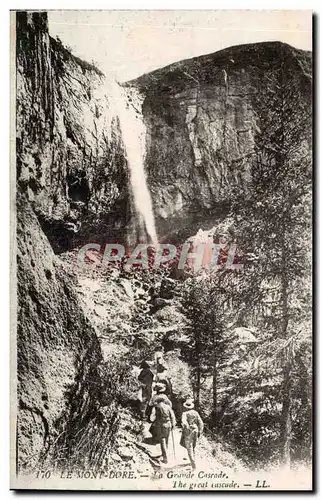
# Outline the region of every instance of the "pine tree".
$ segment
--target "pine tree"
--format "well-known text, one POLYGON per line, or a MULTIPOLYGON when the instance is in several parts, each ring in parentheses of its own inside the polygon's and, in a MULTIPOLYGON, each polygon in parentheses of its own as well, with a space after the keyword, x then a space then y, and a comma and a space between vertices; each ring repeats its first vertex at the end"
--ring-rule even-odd
MULTIPOLYGON (((253 183, 251 197, 246 198, 242 209, 242 200, 237 198, 233 209, 239 241, 246 253, 256 255, 256 263, 245 270, 246 281, 248 276, 250 285, 249 295, 262 313, 265 308, 265 302, 269 302, 275 292, 274 309, 264 325, 272 329, 272 342, 283 342, 292 339, 298 326, 309 316, 309 298, 307 292, 310 284, 311 180, 310 130, 311 126, 311 96, 304 93, 307 75, 294 70, 295 61, 288 48, 281 47, 281 63, 272 62, 270 68, 260 83, 259 91, 255 98, 260 132, 256 139, 256 159, 253 169, 253 183)), ((283 357, 282 407, 280 422, 280 445, 281 461, 285 464, 290 464, 292 423, 293 364, 289 357, 283 357)))

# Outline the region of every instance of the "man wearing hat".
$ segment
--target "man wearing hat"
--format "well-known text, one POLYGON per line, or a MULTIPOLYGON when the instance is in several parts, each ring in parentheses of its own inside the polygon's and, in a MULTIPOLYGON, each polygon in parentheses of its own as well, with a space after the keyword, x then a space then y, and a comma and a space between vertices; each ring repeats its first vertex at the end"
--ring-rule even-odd
POLYGON ((140 366, 141 370, 140 375, 139 373, 138 379, 141 385, 142 394, 141 411, 142 420, 147 417, 146 413, 148 405, 151 399, 152 394, 153 372, 151 371, 149 363, 147 361, 143 361, 140 366))
POLYGON ((170 433, 176 424, 175 416, 173 411, 171 407, 167 402, 168 398, 164 394, 160 394, 155 397, 155 420, 153 423, 153 432, 155 440, 160 443, 162 455, 162 460, 164 464, 168 463, 167 451, 170 433))
POLYGON ((166 393, 170 398, 172 395, 172 386, 169 374, 166 366, 164 362, 159 360, 158 359, 157 366, 157 373, 155 376, 154 381, 158 383, 163 384, 166 386, 166 393))
POLYGON ((156 392, 152 396, 150 403, 152 410, 150 413, 150 419, 152 423, 149 430, 153 438, 156 439, 155 423, 156 413, 156 406, 158 402, 162 402, 172 407, 172 404, 170 400, 165 393, 166 391, 166 387, 165 385, 160 383, 156 383, 152 389, 156 392))
POLYGON ((166 394, 166 385, 162 383, 156 383, 153 388, 153 389, 155 392, 156 393, 152 395, 151 403, 149 403, 153 406, 155 406, 156 403, 155 402, 158 397, 158 396, 162 396, 164 402, 170 406, 171 407, 172 407, 172 403, 168 396, 166 394))
POLYGON ((194 408, 194 403, 192 399, 187 399, 183 404, 184 411, 182 417, 182 435, 181 439, 180 444, 187 449, 188 455, 191 463, 192 469, 196 469, 195 456, 195 451, 197 440, 203 432, 203 422, 198 412, 194 408))

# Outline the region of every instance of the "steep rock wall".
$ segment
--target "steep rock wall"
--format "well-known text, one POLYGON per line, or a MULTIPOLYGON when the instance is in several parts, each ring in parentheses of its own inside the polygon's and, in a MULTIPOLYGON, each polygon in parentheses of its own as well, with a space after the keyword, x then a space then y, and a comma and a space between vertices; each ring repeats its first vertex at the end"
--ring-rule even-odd
POLYGON ((124 226, 129 212, 128 197, 128 174, 118 122, 107 95, 107 82, 103 74, 93 66, 73 56, 60 42, 49 37, 46 12, 18 12, 16 28, 17 38, 17 98, 16 103, 17 131, 17 179, 19 188, 31 203, 56 252, 65 250, 78 244, 96 240, 105 235, 105 239, 112 239, 114 230, 124 226))
POLYGON ((30 470, 40 460, 44 460, 53 450, 57 437, 66 438, 70 432, 76 433, 96 405, 99 398, 100 382, 97 372, 97 366, 101 359, 101 349, 93 329, 85 318, 74 290, 74 277, 67 273, 61 261, 56 257, 33 212, 24 199, 22 211, 18 203, 17 247, 18 322, 17 335, 18 409, 17 439, 18 465, 20 470, 30 470))
MULTIPOLYGON (((261 125, 258 111, 260 92, 267 92, 265 85, 270 85, 270 77, 278 71, 293 82, 310 107, 311 95, 310 66, 311 54, 278 42, 269 42, 232 47, 216 53, 176 63, 142 76, 128 84, 138 88, 145 96, 143 112, 147 130, 147 154, 146 165, 148 180, 152 195, 159 234, 170 239, 177 238, 182 229, 184 237, 202 227, 210 227, 226 214, 234 191, 243 191, 247 195, 256 163, 256 147, 261 125)), ((267 103, 267 113, 280 112, 267 103)))

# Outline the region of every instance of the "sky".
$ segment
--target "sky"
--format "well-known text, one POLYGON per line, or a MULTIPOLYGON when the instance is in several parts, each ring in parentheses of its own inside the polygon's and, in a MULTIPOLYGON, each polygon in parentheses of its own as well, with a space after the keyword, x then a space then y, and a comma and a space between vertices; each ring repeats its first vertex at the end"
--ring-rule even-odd
POLYGON ((312 13, 308 10, 201 10, 172 10, 100 11, 96 10, 64 11, 49 11, 49 29, 52 36, 58 35, 62 42, 70 48, 75 55, 89 62, 93 62, 106 74, 121 82, 135 78, 145 73, 180 60, 214 52, 229 46, 264 41, 281 41, 305 50, 311 50, 312 35, 311 31, 312 13))

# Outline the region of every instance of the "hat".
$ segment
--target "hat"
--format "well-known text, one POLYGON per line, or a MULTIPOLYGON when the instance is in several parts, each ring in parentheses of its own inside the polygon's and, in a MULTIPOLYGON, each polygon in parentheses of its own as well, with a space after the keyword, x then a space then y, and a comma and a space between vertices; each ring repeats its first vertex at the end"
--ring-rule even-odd
POLYGON ((154 387, 154 389, 158 394, 161 393, 166 392, 166 385, 161 383, 157 383, 154 387))
POLYGON ((140 365, 140 368, 144 369, 145 368, 150 368, 150 364, 146 361, 142 361, 140 365))
POLYGON ((194 403, 192 399, 188 399, 183 403, 183 407, 186 409, 193 409, 194 407, 194 403))
POLYGON ((153 403, 156 405, 160 403, 164 403, 169 404, 169 400, 167 396, 163 394, 161 394, 154 397, 153 403))

